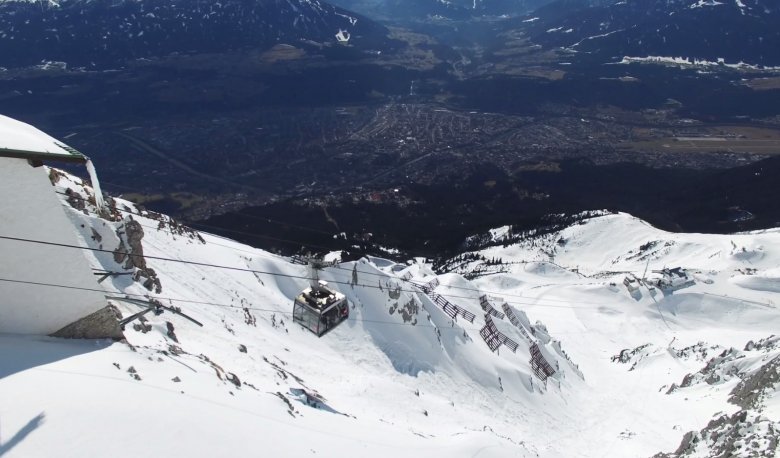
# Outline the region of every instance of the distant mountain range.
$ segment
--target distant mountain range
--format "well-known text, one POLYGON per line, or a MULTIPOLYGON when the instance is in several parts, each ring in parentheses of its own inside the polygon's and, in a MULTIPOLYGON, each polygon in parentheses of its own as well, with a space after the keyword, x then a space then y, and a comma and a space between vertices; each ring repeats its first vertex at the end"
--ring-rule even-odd
POLYGON ((314 42, 327 45, 337 45, 340 41, 336 35, 342 30, 341 41, 348 37, 351 45, 360 48, 387 46, 387 29, 363 17, 321 1, 297 0, 224 0, 217 2, 190 0, 137 0, 100 1, 66 0, 45 3, 25 1, 0 1, 0 66, 8 68, 37 65, 45 61, 65 62, 70 67, 93 69, 115 68, 135 59, 158 57, 174 53, 203 53, 267 47, 277 43, 314 42))
POLYGON ((603 61, 621 60, 625 56, 636 57, 659 56, 706 60, 716 62, 721 59, 728 63, 745 63, 763 66, 780 66, 780 3, 761 0, 616 0, 592 2, 581 0, 558 0, 541 8, 522 20, 522 25, 535 43, 552 48, 565 48, 580 55, 603 61))
POLYGON ((387 19, 404 20, 426 20, 432 18, 438 18, 462 20, 485 16, 520 16, 548 3, 552 0, 334 0, 332 3, 360 13, 372 18, 378 17, 387 19))
POLYGON ((194 0, 118 0, 113 2, 80 0, 37 2, 22 0, 0 0, 0 67, 11 68, 39 65, 46 62, 64 62, 70 68, 101 69, 120 68, 135 60, 161 57, 176 53, 216 53, 244 49, 263 49, 279 43, 308 45, 331 50, 347 39, 351 49, 390 51, 393 46, 386 28, 372 19, 398 22, 437 19, 467 21, 478 18, 510 16, 506 25, 523 30, 531 41, 546 48, 568 50, 577 58, 598 62, 620 62, 624 57, 645 58, 650 56, 694 59, 735 64, 742 62, 758 66, 780 66, 780 4, 761 0, 473 0, 332 0, 337 6, 314 0, 225 0, 217 3, 194 0))

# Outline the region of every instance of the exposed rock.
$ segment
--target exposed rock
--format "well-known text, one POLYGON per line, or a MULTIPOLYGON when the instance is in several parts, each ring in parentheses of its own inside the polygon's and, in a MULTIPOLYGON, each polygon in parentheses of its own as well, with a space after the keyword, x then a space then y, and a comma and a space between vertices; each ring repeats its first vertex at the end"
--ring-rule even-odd
POLYGON ((256 317, 250 312, 249 308, 245 307, 243 308, 244 316, 244 322, 248 325, 255 326, 256 328, 256 317))
POLYGON ((102 237, 99 232, 97 232, 93 227, 92 230, 92 239, 97 242, 99 243, 102 241, 102 237))
POLYGON ((118 263, 124 263, 124 268, 129 269, 133 268, 146 269, 146 263, 143 254, 142 240, 144 233, 142 226, 129 215, 128 220, 121 226, 116 231, 120 239, 120 245, 114 253, 114 260, 118 263))
POLYGON ((724 348, 717 345, 708 345, 704 342, 698 342, 698 343, 681 349, 671 348, 669 349, 676 357, 684 359, 691 359, 693 358, 698 361, 707 361, 711 353, 716 352, 721 352, 724 348))
POLYGON ((151 331, 152 327, 148 322, 142 315, 139 319, 139 323, 134 323, 133 325, 133 329, 138 332, 146 333, 150 331, 151 331))
POLYGON ((694 448, 699 439, 699 435, 694 431, 689 431, 684 435, 682 440, 676 451, 670 454, 662 453, 658 453, 651 458, 668 458, 675 457, 679 456, 687 450, 694 448))
POLYGON ((752 341, 752 340, 747 343, 744 349, 746 351, 759 350, 767 352, 775 349, 780 347, 780 336, 772 335, 771 336, 760 340, 757 342, 752 341))
POLYGON ((730 416, 723 414, 711 420, 705 428, 698 432, 692 431, 685 434, 680 445, 674 453, 657 453, 653 458, 709 457, 714 458, 737 457, 774 458, 780 439, 780 425, 754 412, 742 410, 730 416))
POLYGON ((753 409, 762 410, 764 398, 778 392, 776 387, 780 382, 780 354, 746 377, 731 391, 729 401, 730 402, 739 406, 744 409, 753 409))
POLYGON ((167 321, 166 322, 167 332, 167 336, 173 340, 175 342, 179 343, 179 341, 174 331, 174 326, 171 322, 167 321))
POLYGON ((52 185, 56 185, 59 181, 61 178, 65 176, 65 174, 59 170, 58 169, 50 168, 49 171, 48 176, 52 185))
POLYGON ((406 303, 399 309, 399 313, 401 314, 402 318, 405 323, 411 323, 414 325, 418 323, 416 317, 419 312, 419 307, 415 299, 411 299, 406 303))
POLYGON ((227 373, 226 376, 227 381, 228 381, 234 384, 237 388, 241 388, 241 382, 237 375, 233 373, 227 373))
POLYGON ((85 200, 82 198, 70 188, 68 188, 64 191, 67 197, 67 201, 70 206, 76 210, 81 211, 85 211, 86 205, 85 200))
POLYGON ((104 219, 111 221, 121 221, 123 218, 123 214, 118 208, 116 200, 112 197, 104 195, 107 212, 103 215, 104 219))
MULTIPOLYGON (((720 458, 742 456, 774 458, 780 442, 780 423, 771 420, 761 414, 767 398, 776 395, 780 384, 780 354, 771 357, 759 354, 771 351, 777 347, 777 338, 772 336, 757 342, 749 341, 743 352, 732 348, 723 351, 709 360, 701 371, 684 376, 681 388, 691 386, 698 383, 719 384, 738 376, 742 380, 731 390, 729 401, 743 409, 732 415, 719 413, 700 432, 692 431, 686 434, 677 450, 672 453, 658 453, 655 458, 709 457, 720 458), (753 352, 752 356, 744 352, 753 352)), ((677 386, 673 385, 669 392, 673 392, 677 386)))
POLYGON ((116 233, 120 240, 120 244, 114 252, 114 261, 123 265, 123 269, 137 269, 133 276, 134 281, 141 282, 145 288, 158 294, 162 292, 162 288, 161 283, 154 269, 147 266, 144 256, 142 241, 144 234, 143 227, 129 215, 124 224, 117 228, 116 233))
POLYGON ((221 380, 224 380, 223 374, 225 374, 225 372, 223 368, 219 365, 214 362, 204 354, 200 354, 199 358, 212 367, 215 371, 216 376, 221 380))
POLYGON ((110 338, 116 340, 120 340, 124 338, 118 322, 121 318, 121 314, 112 304, 107 306, 62 328, 51 335, 53 337, 87 339, 95 339, 110 338))
POLYGON ((129 367, 127 371, 130 375, 130 377, 136 380, 140 381, 142 380, 136 369, 132 366, 130 367, 129 367))
POLYGON ((401 306, 398 302, 394 302, 388 310, 390 315, 393 315, 397 311, 402 318, 405 323, 410 323, 413 325, 417 325, 417 319, 416 317, 419 312, 420 307, 416 301, 417 300, 413 298, 401 306))
POLYGON ((275 395, 281 399, 286 405, 288 409, 288 414, 289 414, 294 418, 295 418, 295 414, 296 412, 294 408, 294 407, 290 401, 285 395, 280 392, 276 392, 275 395))
POLYGON ((736 361, 745 358, 745 354, 734 348, 729 348, 708 360, 707 364, 698 372, 686 375, 680 384, 680 388, 686 388, 702 382, 712 385, 721 384, 735 377, 742 377, 740 366, 734 362, 736 361))
POLYGON ((138 211, 140 215, 153 220, 158 221, 158 229, 167 231, 171 233, 171 235, 177 235, 185 237, 193 241, 196 241, 202 244, 206 243, 205 239, 203 239, 199 232, 178 222, 178 221, 166 215, 146 209, 142 206, 138 206, 138 211))
POLYGON ((634 365, 645 356, 647 355, 648 351, 644 351, 651 345, 648 343, 639 346, 633 349, 624 349, 617 355, 611 356, 611 361, 626 364, 630 362, 635 359, 638 359, 634 363, 634 365))

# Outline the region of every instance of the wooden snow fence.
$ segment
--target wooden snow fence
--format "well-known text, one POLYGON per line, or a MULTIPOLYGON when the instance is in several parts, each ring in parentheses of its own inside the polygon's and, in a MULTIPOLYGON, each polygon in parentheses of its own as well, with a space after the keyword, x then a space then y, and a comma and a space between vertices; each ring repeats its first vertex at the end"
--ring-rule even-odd
POLYGON ((480 297, 480 304, 483 310, 489 314, 495 317, 500 319, 504 319, 505 315, 499 311, 495 310, 490 303, 488 298, 485 294, 480 297))
POLYGON ((444 297, 436 293, 429 294, 429 296, 434 303, 438 306, 449 316, 454 319, 456 319, 458 314, 458 308, 451 303, 444 297))
POLYGON ((496 351, 502 343, 509 348, 515 354, 519 344, 498 330, 494 323, 490 314, 486 313, 485 318, 486 324, 480 331, 480 335, 489 347, 491 351, 496 351))
POLYGON ((476 315, 452 303, 440 294, 432 293, 429 296, 433 302, 443 310, 447 315, 456 320, 457 316, 461 316, 471 323, 473 323, 476 315))
POLYGON ((506 346, 514 353, 516 353, 518 347, 519 347, 518 343, 513 340, 505 335, 503 333, 499 332, 500 338, 502 339, 502 343, 506 346))
POLYGON ((485 317, 486 324, 480 330, 480 335, 483 339, 491 351, 494 352, 499 348, 502 343, 502 341, 500 337, 500 333, 493 322, 489 314, 486 314, 485 317))
POLYGON ((541 381, 546 382, 546 380, 556 372, 543 355, 539 349, 538 345, 534 343, 530 348, 531 358, 529 362, 534 373, 541 381))
POLYGON ((514 312, 511 308, 507 302, 502 305, 504 312, 509 319, 510 322, 520 331, 522 335, 531 346, 535 343, 531 336, 528 333, 523 325, 517 317, 514 312))
POLYGON ((439 278, 435 278, 428 283, 421 285, 417 285, 420 290, 425 294, 439 307, 449 316, 456 321, 458 316, 461 316, 469 322, 472 323, 476 317, 476 315, 452 303, 443 296, 434 292, 435 288, 440 285, 439 278))
POLYGON ((440 282, 439 282, 438 278, 434 278, 434 279, 427 283, 419 286, 422 291, 427 295, 433 292, 436 287, 439 286, 440 282))
POLYGON ((476 318, 476 315, 464 309, 460 309, 459 312, 464 318, 465 319, 471 323, 473 323, 475 318, 476 318))

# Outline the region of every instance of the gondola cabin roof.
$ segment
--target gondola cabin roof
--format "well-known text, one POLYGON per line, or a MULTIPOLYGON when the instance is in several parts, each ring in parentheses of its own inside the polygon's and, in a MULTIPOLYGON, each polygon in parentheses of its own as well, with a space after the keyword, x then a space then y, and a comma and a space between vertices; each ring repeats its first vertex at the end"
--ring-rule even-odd
POLYGON ((320 313, 327 311, 335 305, 340 303, 345 299, 345 295, 341 293, 332 290, 328 287, 326 282, 321 282, 318 288, 309 287, 303 290, 296 298, 296 302, 307 305, 310 308, 320 313))
POLYGON ((5 116, 0 115, 0 157, 9 157, 41 161, 48 160, 83 163, 87 161, 86 157, 75 149, 59 141, 30 125, 5 116))

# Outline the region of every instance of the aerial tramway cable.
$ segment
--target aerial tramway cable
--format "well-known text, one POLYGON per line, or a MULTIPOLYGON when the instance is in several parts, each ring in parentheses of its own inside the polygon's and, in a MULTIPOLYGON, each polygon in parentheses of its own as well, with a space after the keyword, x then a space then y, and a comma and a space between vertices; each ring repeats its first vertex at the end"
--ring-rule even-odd
MULTIPOLYGON (((330 247, 293 240, 280 238, 242 231, 200 224, 198 222, 198 226, 245 235, 257 238, 272 240, 296 245, 307 248, 323 249, 337 252, 339 248, 330 247)), ((468 287, 452 285, 448 285, 447 288, 476 292, 481 294, 496 295, 504 297, 514 297, 526 299, 535 299, 522 295, 509 293, 484 290, 468 287)), ((118 211, 146 218, 154 219, 149 215, 139 213, 117 208, 118 211)), ((208 242, 210 243, 239 251, 260 255, 262 253, 252 252, 212 242, 208 242)), ((85 201, 88 201, 81 196, 55 191, 59 194, 85 201)), ((549 298, 543 298, 544 301, 569 303, 573 302, 568 300, 549 298)), ((362 274, 385 278, 386 275, 370 272, 362 272, 362 274)), ((336 266, 332 266, 328 268, 339 270, 346 270, 351 271, 351 269, 336 266)), ((158 227, 154 227, 141 224, 142 227, 148 228, 154 230, 164 230, 158 227)), ((582 301, 576 301, 579 303, 596 304, 595 305, 601 304, 596 302, 582 301)), ((281 224, 286 224, 297 227, 302 228, 304 226, 297 226, 282 222, 283 221, 273 220, 281 224)), ((471 299, 470 297, 449 295, 449 297, 471 299)), ((414 285, 414 283, 407 279, 400 278, 400 280, 414 285)), ((327 233, 324 231, 310 229, 314 232, 327 233)), ((525 305, 541 305, 535 304, 519 303, 525 305)), ((264 217, 254 217, 259 219, 264 217)), ((267 254, 274 256, 272 253, 267 254)))
MULTIPOLYGON (((105 294, 116 294, 128 296, 126 298, 110 297, 106 295, 107 299, 117 300, 135 297, 160 301, 178 302, 226 308, 246 309, 263 313, 274 313, 291 317, 292 313, 275 309, 269 309, 246 305, 238 305, 171 297, 151 296, 147 294, 131 293, 126 292, 76 286, 36 281, 31 281, 18 279, 0 278, 0 282, 23 284, 40 287, 50 287, 73 290, 97 292, 105 294)), ((453 328, 429 325, 419 323, 415 324, 403 322, 363 319, 354 319, 350 317, 348 321, 393 325, 427 327, 434 327, 440 329, 455 329, 453 328)), ((590 330, 556 332, 555 335, 588 334, 598 332, 590 330)), ((686 320, 698 322, 710 325, 713 323, 686 316, 686 320)), ((478 332, 479 328, 460 325, 461 328, 478 332)), ((361 287, 378 289, 381 287, 374 285, 355 285, 361 287)), ((600 308, 593 307, 589 308, 583 307, 585 309, 600 311, 600 308)), ((542 304, 538 304, 539 307, 557 307, 542 304)), ((419 291, 407 291, 416 293, 419 291)), ((732 299, 741 300, 736 297, 732 299)))
MULTIPOLYGON (((0 235, 0 239, 15 241, 23 243, 32 243, 74 249, 105 253, 125 255, 131 257, 141 257, 147 259, 185 264, 234 271, 305 280, 312 280, 308 276, 266 271, 248 268, 221 265, 209 263, 162 257, 158 256, 125 252, 53 242, 0 235)), ((513 301, 504 301, 516 305, 556 308, 598 309, 600 307, 580 307, 513 301)), ((348 281, 333 280, 329 283, 351 286, 356 286, 375 289, 384 289, 379 285, 357 284, 348 281)), ((474 300, 474 297, 449 294, 441 294, 446 297, 474 300)), ((403 280, 396 277, 386 276, 388 280, 401 280, 419 288, 420 285, 410 280, 403 280)), ((399 292, 419 293, 419 290, 400 289, 399 292)), ((471 289, 471 291, 482 293, 479 289, 471 289)), ((342 268, 339 270, 351 270, 342 268)))

